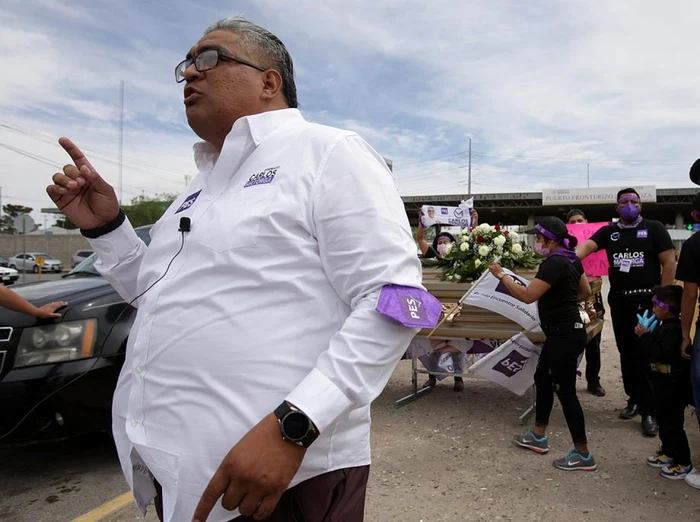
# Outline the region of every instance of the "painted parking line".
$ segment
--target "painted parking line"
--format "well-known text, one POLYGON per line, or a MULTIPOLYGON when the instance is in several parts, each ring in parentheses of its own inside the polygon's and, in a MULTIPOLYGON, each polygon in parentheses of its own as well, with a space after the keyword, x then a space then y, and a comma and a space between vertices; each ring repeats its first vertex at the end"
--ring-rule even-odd
POLYGON ((133 502, 133 496, 131 492, 128 492, 113 499, 85 514, 73 520, 72 522, 97 522, 109 515, 127 506, 133 502))

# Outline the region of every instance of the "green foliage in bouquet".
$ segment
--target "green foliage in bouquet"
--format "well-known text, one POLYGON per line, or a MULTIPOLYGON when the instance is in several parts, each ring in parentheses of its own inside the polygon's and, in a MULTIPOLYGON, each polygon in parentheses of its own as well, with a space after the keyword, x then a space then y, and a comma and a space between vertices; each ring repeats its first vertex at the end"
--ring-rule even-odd
POLYGON ((478 278, 488 267, 495 258, 500 257, 500 265, 511 270, 536 268, 542 259, 540 255, 521 244, 517 233, 504 230, 499 225, 493 226, 485 223, 478 226, 472 231, 464 229, 442 258, 436 259, 423 259, 423 267, 439 267, 443 269, 438 279, 456 282, 472 280, 478 278))

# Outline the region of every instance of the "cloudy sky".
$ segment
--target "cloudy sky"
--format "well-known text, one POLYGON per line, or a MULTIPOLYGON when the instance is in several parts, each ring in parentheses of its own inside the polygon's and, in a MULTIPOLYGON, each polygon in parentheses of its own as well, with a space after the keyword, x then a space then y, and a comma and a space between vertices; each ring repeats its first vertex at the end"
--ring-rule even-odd
POLYGON ((286 43, 295 60, 301 107, 306 119, 358 131, 380 153, 393 159, 400 192, 404 195, 466 193, 468 136, 472 138, 473 192, 514 192, 587 185, 587 165, 592 187, 635 183, 671 187, 689 186, 688 167, 700 154, 700 83, 697 30, 700 25, 700 3, 695 0, 528 0, 356 0, 234 1, 132 0, 3 0, 0 4, 0 63, 5 74, 0 84, 0 181, 4 203, 23 204, 37 208, 52 206, 43 189, 53 173, 67 161, 54 140, 65 134, 82 146, 103 176, 116 185, 118 177, 119 84, 125 82, 123 198, 184 190, 186 176, 195 174, 190 148, 196 138, 186 125, 181 86, 173 81, 173 69, 209 23, 221 17, 241 14, 273 31, 286 43))

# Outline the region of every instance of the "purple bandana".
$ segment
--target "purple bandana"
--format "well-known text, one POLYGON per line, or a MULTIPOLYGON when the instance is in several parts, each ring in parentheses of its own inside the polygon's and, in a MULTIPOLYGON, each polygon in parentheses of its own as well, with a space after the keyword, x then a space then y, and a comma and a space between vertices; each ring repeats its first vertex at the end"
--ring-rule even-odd
POLYGON ((426 291, 418 288, 398 285, 385 285, 381 290, 376 310, 381 313, 407 327, 430 328, 434 327, 438 322, 442 313, 442 305, 436 298, 426 291))
POLYGON ((652 299, 653 304, 654 304, 665 310, 675 314, 676 313, 678 313, 678 311, 675 307, 661 301, 655 296, 652 299))
POLYGON ((630 229, 635 228, 641 223, 643 218, 640 214, 635 220, 635 221, 629 224, 624 224, 620 221, 617 222, 617 226, 621 229, 630 229))
POLYGON ((568 238, 564 238, 563 240, 547 230, 539 224, 534 227, 540 234, 549 239, 557 242, 561 242, 565 248, 558 250, 547 255, 546 257, 550 257, 555 255, 559 255, 565 257, 570 263, 574 263, 576 261, 577 257, 574 249, 570 247, 570 242, 568 238))

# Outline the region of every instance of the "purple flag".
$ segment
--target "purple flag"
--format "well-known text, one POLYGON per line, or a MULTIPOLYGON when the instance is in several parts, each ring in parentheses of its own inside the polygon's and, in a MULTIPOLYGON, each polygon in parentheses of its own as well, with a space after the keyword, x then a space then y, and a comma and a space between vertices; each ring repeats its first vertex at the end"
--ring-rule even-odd
POLYGON ((441 316, 442 310, 442 305, 437 299, 426 291, 418 288, 396 285, 386 285, 381 289, 379 298, 376 308, 378 312, 408 327, 431 328, 437 324, 441 316))

